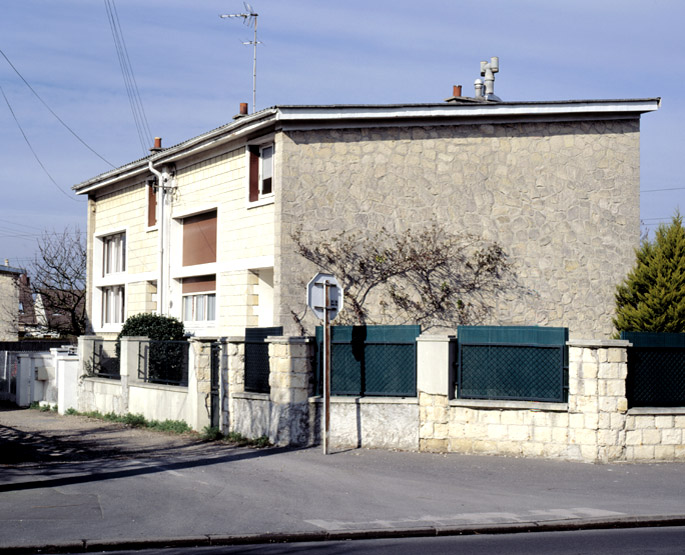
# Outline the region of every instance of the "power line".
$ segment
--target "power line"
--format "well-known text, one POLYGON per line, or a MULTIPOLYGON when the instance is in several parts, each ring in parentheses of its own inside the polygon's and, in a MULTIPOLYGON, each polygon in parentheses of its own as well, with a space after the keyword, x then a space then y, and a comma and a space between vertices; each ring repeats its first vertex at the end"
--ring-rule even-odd
POLYGON ((35 151, 21 125, 1 85, 0 86, 0 90, 14 119, 23 137, 36 160, 55 187, 66 197, 75 202, 81 202, 63 190, 57 183, 42 162, 35 151))
POLYGON ((152 137, 149 127, 136 81, 126 46, 114 0, 104 0, 110 26, 125 86, 137 131, 143 152, 146 154, 151 143, 152 137))
POLYGON ((116 167, 97 152, 89 145, 69 126, 65 123, 39 95, 28 82, 9 59, 1 48, 0 52, 10 66, 29 89, 46 108, 69 132, 89 150, 113 168, 116 167))
POLYGON ((685 190, 685 187, 675 187, 673 188, 649 189, 643 190, 642 189, 641 193, 654 192, 670 191, 681 190, 685 190))

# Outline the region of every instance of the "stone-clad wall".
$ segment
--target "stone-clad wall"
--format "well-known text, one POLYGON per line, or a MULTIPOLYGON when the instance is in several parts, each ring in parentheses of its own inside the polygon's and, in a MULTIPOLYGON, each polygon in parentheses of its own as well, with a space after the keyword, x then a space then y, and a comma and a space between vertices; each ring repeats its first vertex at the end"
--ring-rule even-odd
MULTIPOLYGON (((306 233, 334 234, 342 230, 378 230, 383 226, 395 232, 436 220, 456 232, 470 232, 501 243, 516 266, 521 284, 526 291, 498 304, 491 323, 506 325, 545 325, 570 327, 571 337, 607 337, 612 333, 613 289, 631 267, 639 237, 639 123, 637 119, 605 121, 513 123, 425 127, 398 127, 284 132, 278 144, 283 162, 279 168, 280 200, 277 206, 276 305, 281 311, 276 317, 288 333, 297 333, 289 310, 302 313, 302 286, 316 270, 292 252, 290 235, 300 224, 306 233)), ((309 314, 305 321, 310 331, 315 323, 309 314)))

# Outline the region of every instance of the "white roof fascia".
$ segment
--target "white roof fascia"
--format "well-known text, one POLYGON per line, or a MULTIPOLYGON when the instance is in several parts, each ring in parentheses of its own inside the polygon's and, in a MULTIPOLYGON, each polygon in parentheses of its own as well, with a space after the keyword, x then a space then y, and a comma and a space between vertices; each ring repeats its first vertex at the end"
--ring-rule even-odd
POLYGON ((499 103, 458 105, 448 104, 437 106, 390 106, 386 107, 372 106, 299 107, 279 107, 278 121, 297 121, 352 119, 368 119, 464 117, 546 116, 557 115, 576 115, 606 113, 639 114, 656 110, 660 107, 658 98, 633 101, 598 101, 554 103, 504 104, 499 103))
POLYGON ((74 189, 77 195, 86 194, 91 191, 145 173, 149 173, 148 162, 152 161, 154 165, 162 165, 193 154, 199 151, 227 142, 238 139, 263 127, 267 126, 273 122, 273 118, 264 116, 274 115, 275 111, 270 109, 269 113, 261 113, 259 120, 232 131, 224 126, 175 146, 167 149, 155 156, 150 156, 128 164, 85 182, 83 188, 75 189, 76 185, 74 189))

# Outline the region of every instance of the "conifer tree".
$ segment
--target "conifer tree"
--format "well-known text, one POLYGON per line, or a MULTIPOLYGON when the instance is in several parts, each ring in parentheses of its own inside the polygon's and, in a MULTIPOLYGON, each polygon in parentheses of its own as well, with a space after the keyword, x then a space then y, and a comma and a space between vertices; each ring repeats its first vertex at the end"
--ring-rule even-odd
POLYGON ((653 242, 646 238, 636 253, 636 264, 622 284, 618 285, 616 293, 616 317, 613 325, 620 331, 685 332, 685 231, 680 213, 676 213, 669 225, 661 224, 657 230, 653 242))

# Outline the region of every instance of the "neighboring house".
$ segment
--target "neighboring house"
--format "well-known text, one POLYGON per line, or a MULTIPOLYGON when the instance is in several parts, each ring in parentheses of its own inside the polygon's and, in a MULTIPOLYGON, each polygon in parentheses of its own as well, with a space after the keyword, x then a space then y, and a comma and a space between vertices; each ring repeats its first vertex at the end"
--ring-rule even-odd
MULTIPOLYGON (((615 286, 631 268, 639 238, 639 123, 641 114, 659 109, 659 99, 522 102, 492 102, 456 97, 440 104, 310 106, 275 106, 250 115, 164 150, 160 142, 149 156, 75 185, 76 194, 88 196, 88 313, 93 333, 106 336, 118 332, 124 320, 132 314, 156 311, 183 319, 187 329, 199 336, 242 335, 245 327, 283 325, 285 334, 298 334, 292 314, 305 312, 305 284, 317 270, 294 251, 291 233, 300 225, 305 233, 329 234, 352 229, 376 231, 384 226, 394 232, 436 221, 456 232, 471 232, 503 244, 527 293, 497 303, 489 324, 567 326, 574 337, 608 337, 611 333, 615 286)), ((310 332, 317 321, 309 314, 304 321, 310 332)))
POLYGON ((85 312, 85 296, 84 291, 80 290, 61 291, 41 290, 35 294, 35 312, 40 336, 57 338, 74 335, 74 330, 84 318, 85 312), (74 310, 69 309, 74 306, 74 310), (76 323, 72 320, 76 318, 76 323))
POLYGON ((9 267, 9 263, 6 259, 5 265, 0 265, 0 341, 18 341, 19 337, 20 314, 23 308, 20 301, 20 278, 25 272, 21 269, 9 267))
POLYGON ((18 281, 19 298, 18 313, 18 332, 20 338, 39 335, 39 325, 37 320, 34 300, 30 280, 24 270, 20 275, 18 281))

